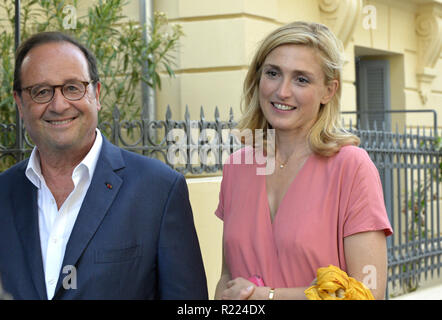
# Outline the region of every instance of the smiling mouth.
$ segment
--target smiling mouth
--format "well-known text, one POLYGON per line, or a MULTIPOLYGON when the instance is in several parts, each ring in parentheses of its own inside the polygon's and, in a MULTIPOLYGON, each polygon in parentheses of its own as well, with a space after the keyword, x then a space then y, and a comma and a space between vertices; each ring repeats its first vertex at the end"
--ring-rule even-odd
POLYGON ((52 125, 64 125, 69 123, 76 119, 75 117, 73 118, 62 120, 46 120, 46 122, 50 123, 52 125))
POLYGON ((298 107, 287 105, 271 102, 272 106, 277 109, 283 111, 289 111, 294 110, 298 107))

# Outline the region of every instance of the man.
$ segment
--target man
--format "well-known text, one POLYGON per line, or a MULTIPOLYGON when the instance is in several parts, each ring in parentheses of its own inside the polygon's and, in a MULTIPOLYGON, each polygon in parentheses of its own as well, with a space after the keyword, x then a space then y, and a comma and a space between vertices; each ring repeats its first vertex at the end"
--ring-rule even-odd
POLYGON ((58 32, 36 34, 23 43, 17 50, 14 80, 14 97, 28 133, 36 146, 29 159, 19 163, 0 175, 0 272, 5 290, 15 299, 207 299, 206 278, 184 177, 161 162, 117 148, 104 138, 97 128, 100 86, 95 57, 89 50, 68 36, 58 32))

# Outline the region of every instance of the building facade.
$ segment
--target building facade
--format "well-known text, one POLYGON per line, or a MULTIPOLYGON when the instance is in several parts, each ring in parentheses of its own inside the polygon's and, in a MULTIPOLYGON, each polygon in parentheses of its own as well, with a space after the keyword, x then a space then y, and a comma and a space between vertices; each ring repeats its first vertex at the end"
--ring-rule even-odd
MULTIPOLYGON (((224 1, 206 0, 158 0, 153 2, 155 10, 165 12, 172 22, 181 24, 184 32, 177 58, 176 79, 164 79, 164 89, 157 93, 157 115, 164 115, 166 106, 170 104, 174 117, 182 117, 188 105, 192 119, 199 119, 200 106, 204 106, 206 115, 210 116, 215 107, 219 108, 221 116, 227 119, 231 107, 237 119, 240 115, 242 86, 248 66, 259 43, 269 32, 282 25, 297 20, 321 22, 330 27, 344 44, 346 61, 343 72, 342 111, 360 111, 359 116, 352 114, 346 116, 344 121, 351 121, 363 128, 368 126, 402 131, 405 127, 415 129, 419 127, 434 131, 434 127, 442 128, 442 1, 408 0, 312 0, 228 0, 224 1)), ((212 295, 221 270, 221 246, 222 224, 213 214, 217 206, 220 177, 188 178, 191 198, 204 255, 211 293, 212 295)))
MULTIPOLYGON (((261 40, 274 29, 287 23, 298 20, 321 22, 330 27, 344 44, 346 61, 343 72, 342 111, 358 113, 345 114, 344 120, 360 126, 381 127, 392 130, 405 128, 432 130, 442 128, 442 0, 222 0, 129 0, 124 13, 133 19, 148 23, 154 10, 164 12, 172 23, 180 24, 185 35, 181 38, 176 57, 175 78, 169 78, 165 72, 162 78, 162 88, 150 101, 152 114, 158 119, 163 119, 169 105, 174 119, 183 119, 187 105, 191 119, 199 119, 201 105, 210 120, 217 106, 221 119, 228 119, 231 107, 236 120, 240 117, 242 86, 250 61, 261 40)), ((217 206, 221 178, 219 174, 203 177, 187 177, 196 226, 201 245, 208 281, 209 293, 212 298, 221 272, 222 242, 222 222, 213 214, 217 206)), ((77 15, 84 15, 91 4, 90 0, 77 0, 77 15)))

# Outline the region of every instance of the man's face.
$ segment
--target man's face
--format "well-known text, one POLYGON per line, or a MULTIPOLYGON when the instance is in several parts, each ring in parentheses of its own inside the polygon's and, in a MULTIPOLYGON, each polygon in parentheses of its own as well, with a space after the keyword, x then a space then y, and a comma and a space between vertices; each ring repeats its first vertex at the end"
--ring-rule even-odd
MULTIPOLYGON (((23 90, 20 98, 17 92, 13 94, 25 126, 31 138, 38 148, 40 153, 51 153, 68 152, 74 156, 88 151, 94 142, 100 104, 99 99, 100 84, 98 83, 95 90, 92 84, 87 86, 85 95, 78 101, 70 101, 64 97, 60 88, 56 88, 52 100, 42 104, 32 101, 29 90, 23 90)), ((21 68, 21 78, 22 88, 43 84, 50 85, 61 85, 73 80, 90 82, 87 60, 81 50, 69 42, 55 42, 40 45, 31 49, 24 59, 21 68)))

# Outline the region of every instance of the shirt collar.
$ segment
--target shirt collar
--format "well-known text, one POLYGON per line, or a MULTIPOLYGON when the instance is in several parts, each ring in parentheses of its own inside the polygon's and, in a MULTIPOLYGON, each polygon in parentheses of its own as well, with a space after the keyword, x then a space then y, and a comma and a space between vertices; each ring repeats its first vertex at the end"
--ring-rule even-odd
MULTIPOLYGON (((103 141, 100 130, 96 127, 96 137, 93 145, 83 160, 77 165, 73 172, 73 176, 79 168, 84 167, 86 168, 89 175, 89 179, 91 180, 95 170, 101 150, 102 145, 103 141)), ((41 189, 41 183, 45 181, 41 171, 40 159, 37 147, 34 147, 30 157, 28 163, 25 173, 26 177, 38 188, 41 189)))

